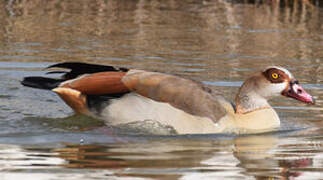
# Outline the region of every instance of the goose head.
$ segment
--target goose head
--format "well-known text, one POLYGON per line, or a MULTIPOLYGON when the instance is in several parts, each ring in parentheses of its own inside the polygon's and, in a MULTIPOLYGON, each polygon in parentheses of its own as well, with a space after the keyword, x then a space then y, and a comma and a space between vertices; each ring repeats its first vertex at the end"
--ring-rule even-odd
POLYGON ((260 73, 253 76, 246 80, 240 88, 235 100, 236 102, 236 112, 244 114, 259 109, 268 108, 272 107, 266 101, 274 97, 283 96, 295 99, 302 102, 309 104, 314 104, 314 100, 312 96, 305 91, 291 73, 286 69, 281 67, 275 66, 270 66, 260 73))

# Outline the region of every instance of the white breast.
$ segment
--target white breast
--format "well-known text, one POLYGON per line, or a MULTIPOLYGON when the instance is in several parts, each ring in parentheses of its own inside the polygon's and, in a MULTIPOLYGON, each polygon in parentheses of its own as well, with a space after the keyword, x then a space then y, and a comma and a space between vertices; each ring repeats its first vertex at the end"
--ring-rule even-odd
POLYGON ((135 93, 131 93, 126 95, 119 99, 111 100, 111 104, 103 110, 102 115, 107 124, 112 125, 117 125, 136 122, 148 120, 156 121, 166 126, 170 126, 174 128, 178 134, 211 133, 219 132, 217 125, 211 119, 204 117, 193 116, 166 103, 161 103, 139 95, 135 93))

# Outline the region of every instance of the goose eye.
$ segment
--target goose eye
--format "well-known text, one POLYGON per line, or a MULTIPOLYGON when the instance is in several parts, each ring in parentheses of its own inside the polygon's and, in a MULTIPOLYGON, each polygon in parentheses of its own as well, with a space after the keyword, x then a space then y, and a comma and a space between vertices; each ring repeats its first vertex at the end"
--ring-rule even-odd
POLYGON ((277 79, 279 77, 277 73, 273 73, 272 76, 273 79, 277 79))

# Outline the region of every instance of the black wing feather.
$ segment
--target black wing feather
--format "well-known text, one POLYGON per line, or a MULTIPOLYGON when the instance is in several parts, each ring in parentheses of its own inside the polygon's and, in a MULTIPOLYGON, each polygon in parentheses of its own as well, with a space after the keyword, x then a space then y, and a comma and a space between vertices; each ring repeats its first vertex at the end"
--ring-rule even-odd
POLYGON ((112 66, 100 65, 96 64, 92 64, 77 62, 63 62, 65 63, 60 63, 49 66, 46 69, 57 67, 55 68, 62 68, 69 69, 72 71, 66 72, 65 71, 64 79, 68 80, 69 79, 73 79, 83 74, 90 74, 94 73, 112 71, 117 71, 126 72, 129 70, 125 68, 117 68, 112 66))
POLYGON ((25 77, 21 83, 22 85, 35 88, 51 90, 59 86, 59 84, 67 80, 73 79, 76 78, 81 75, 86 74, 90 74, 94 73, 112 71, 117 71, 126 72, 129 70, 125 68, 118 68, 111 66, 92 64, 77 62, 63 62, 65 63, 60 63, 49 66, 45 69, 56 68, 61 68, 70 69, 70 71, 53 71, 47 72, 47 74, 51 74, 62 73, 63 75, 61 79, 57 79, 37 76, 25 77))
POLYGON ((35 76, 31 76, 29 77, 25 77, 21 83, 22 85, 30 87, 42 89, 49 90, 56 88, 60 83, 64 81, 65 80, 60 79, 56 79, 43 77, 35 76))

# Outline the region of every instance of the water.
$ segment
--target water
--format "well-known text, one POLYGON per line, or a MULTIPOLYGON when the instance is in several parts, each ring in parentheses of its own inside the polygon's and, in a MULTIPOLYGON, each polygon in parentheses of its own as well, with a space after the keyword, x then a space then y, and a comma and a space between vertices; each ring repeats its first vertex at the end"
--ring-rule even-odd
POLYGON ((323 109, 323 10, 322 2, 313 0, 309 3, 289 0, 284 2, 262 1, 182 1, 169 0, 165 1, 126 0, 118 1, 85 0, 79 1, 9 1, 0 1, 0 175, 1 179, 137 179, 323 179, 323 131, 322 127, 323 109), (276 132, 263 134, 238 136, 225 134, 172 136, 157 136, 136 134, 104 126, 103 122, 82 116, 76 116, 54 93, 23 87, 19 83, 24 76, 44 75, 43 68, 51 64, 65 61, 76 61, 97 63, 165 72, 192 78, 217 88, 225 97, 232 100, 240 84, 251 74, 269 65, 278 65, 288 68, 316 99, 316 106, 308 106, 286 98, 278 98, 270 101, 282 119, 282 128, 276 132))

